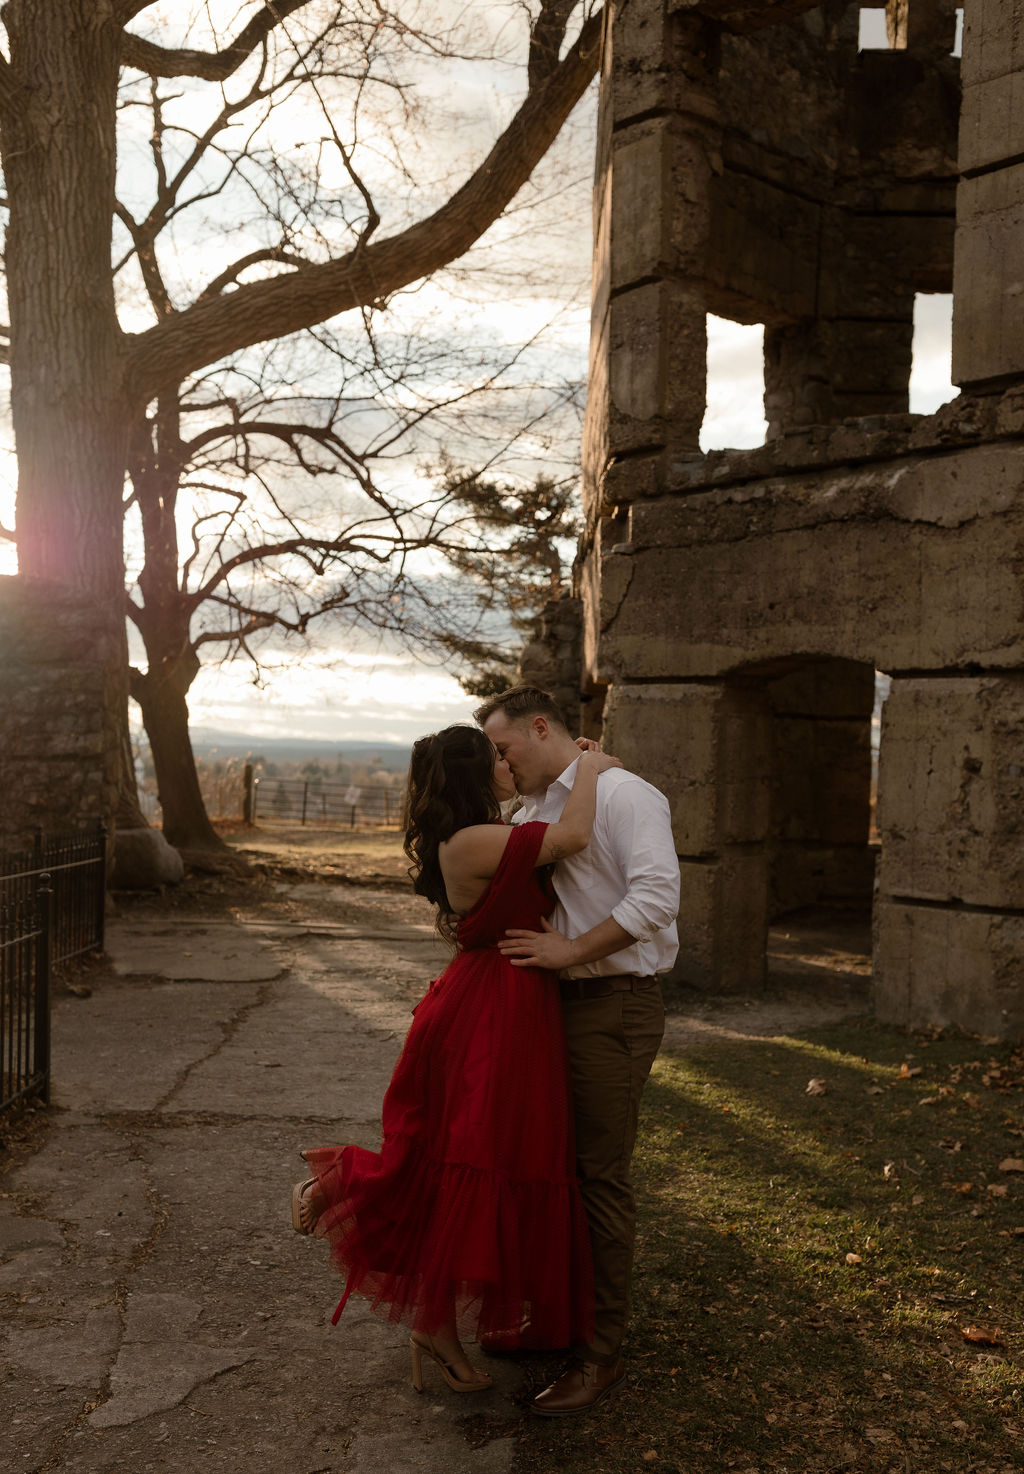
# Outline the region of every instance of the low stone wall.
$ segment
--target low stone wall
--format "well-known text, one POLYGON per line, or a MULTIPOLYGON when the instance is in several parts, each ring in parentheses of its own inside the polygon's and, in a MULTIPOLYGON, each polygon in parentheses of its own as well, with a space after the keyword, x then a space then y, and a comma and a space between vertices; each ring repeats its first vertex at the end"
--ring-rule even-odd
POLYGON ((125 664, 120 642, 111 637, 109 612, 63 588, 8 576, 0 578, 0 742, 3 781, 0 785, 0 844, 15 850, 30 840, 37 827, 51 832, 78 827, 86 819, 100 819, 112 826, 117 794, 118 755, 110 734, 119 728, 111 716, 122 696, 125 664))

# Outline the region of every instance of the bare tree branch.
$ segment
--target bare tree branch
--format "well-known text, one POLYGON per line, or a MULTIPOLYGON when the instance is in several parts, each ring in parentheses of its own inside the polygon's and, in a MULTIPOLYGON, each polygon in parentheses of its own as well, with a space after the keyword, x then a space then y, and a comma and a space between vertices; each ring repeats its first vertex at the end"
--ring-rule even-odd
POLYGON ((122 48, 122 63, 153 77, 191 76, 211 81, 224 81, 235 72, 238 68, 284 19, 308 4, 310 0, 265 0, 263 7, 243 28, 233 42, 215 53, 188 49, 169 50, 130 33, 125 33, 122 48))
POLYGON ((528 69, 528 84, 531 89, 542 84, 557 68, 560 51, 570 17, 576 5, 576 0, 543 0, 541 11, 533 27, 530 39, 528 69))
POLYGON ((586 22, 577 41, 543 86, 529 93, 515 117, 470 179, 435 214, 394 236, 357 248, 339 259, 240 287, 227 295, 205 300, 127 341, 127 382, 139 397, 148 399, 163 385, 179 381, 191 372, 256 342, 297 332, 340 312, 379 301, 463 255, 526 182, 595 74, 601 31, 600 12, 586 22))
POLYGON ((216 296, 228 286, 236 282, 239 276, 251 266, 264 262, 275 262, 296 267, 302 267, 309 264, 302 256, 288 250, 283 245, 251 252, 230 265, 209 282, 197 299, 199 301, 216 296))

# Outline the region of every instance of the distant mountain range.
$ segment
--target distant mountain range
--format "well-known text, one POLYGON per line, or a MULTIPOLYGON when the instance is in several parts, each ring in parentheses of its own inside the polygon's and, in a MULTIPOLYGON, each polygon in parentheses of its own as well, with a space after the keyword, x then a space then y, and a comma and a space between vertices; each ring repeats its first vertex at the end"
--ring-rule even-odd
POLYGON ((404 772, 409 764, 410 746, 401 743, 282 738, 221 732, 197 726, 191 731, 193 750, 201 759, 254 756, 277 762, 301 762, 311 760, 335 760, 340 757, 348 761, 363 763, 375 763, 388 770, 404 772))

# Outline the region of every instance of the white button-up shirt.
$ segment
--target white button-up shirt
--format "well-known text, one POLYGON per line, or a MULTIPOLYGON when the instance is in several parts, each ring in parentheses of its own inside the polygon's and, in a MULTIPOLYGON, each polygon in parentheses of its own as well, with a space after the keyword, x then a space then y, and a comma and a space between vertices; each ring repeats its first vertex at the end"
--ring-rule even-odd
MULTIPOLYGON (((640 777, 619 768, 599 774, 594 825, 590 842, 581 852, 558 862, 553 876, 558 902, 550 922, 566 936, 573 939, 611 917, 636 940, 632 945, 598 960, 568 969, 568 975, 578 977, 630 973, 646 976, 668 972, 675 960, 679 945, 675 921, 679 905, 680 876, 671 827, 669 805, 664 795, 640 777)), ((539 796, 527 796, 512 822, 558 821, 572 788, 577 766, 576 760, 539 796)))

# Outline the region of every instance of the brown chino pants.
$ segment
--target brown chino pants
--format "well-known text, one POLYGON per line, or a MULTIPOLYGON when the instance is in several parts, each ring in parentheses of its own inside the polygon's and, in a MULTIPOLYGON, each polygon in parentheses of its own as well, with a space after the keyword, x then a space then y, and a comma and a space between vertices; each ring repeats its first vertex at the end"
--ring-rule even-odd
POLYGON ((635 1206, 631 1168, 641 1095, 664 1033, 664 1009, 659 983, 636 984, 634 991, 611 991, 605 996, 572 997, 568 990, 562 996, 574 1096, 578 1175, 590 1231, 595 1277, 595 1324, 590 1346, 573 1346, 574 1354, 601 1365, 612 1365, 618 1360, 628 1318, 635 1233, 635 1206))

